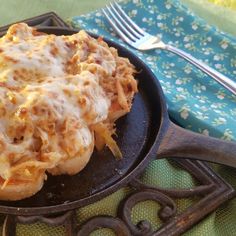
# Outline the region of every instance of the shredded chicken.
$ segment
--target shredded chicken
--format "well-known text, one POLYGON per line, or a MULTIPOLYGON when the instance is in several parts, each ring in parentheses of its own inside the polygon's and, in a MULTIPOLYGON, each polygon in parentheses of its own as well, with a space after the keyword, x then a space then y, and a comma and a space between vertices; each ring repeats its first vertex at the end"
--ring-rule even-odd
POLYGON ((45 173, 49 172, 53 174, 74 174, 79 172, 87 163, 93 151, 94 145, 100 151, 106 144, 115 157, 120 159, 122 154, 113 137, 115 133, 115 121, 130 111, 133 98, 137 90, 137 82, 134 78, 135 69, 128 59, 119 56, 116 49, 108 46, 101 38, 95 39, 88 35, 85 31, 81 31, 76 34, 67 36, 58 36, 41 33, 23 23, 19 23, 11 26, 4 37, 0 38, 0 187, 0 199, 17 200, 17 196, 11 198, 8 193, 8 187, 14 182, 20 183, 26 181, 28 188, 32 187, 32 191, 25 190, 19 195, 19 199, 33 195, 42 187, 45 173), (35 176, 40 176, 35 187, 34 182, 35 176))

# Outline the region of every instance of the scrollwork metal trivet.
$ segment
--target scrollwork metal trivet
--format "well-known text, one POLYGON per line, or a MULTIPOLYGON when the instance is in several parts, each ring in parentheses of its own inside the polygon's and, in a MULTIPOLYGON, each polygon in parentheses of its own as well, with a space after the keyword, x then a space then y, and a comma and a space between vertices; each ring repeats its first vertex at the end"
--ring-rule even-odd
POLYGON ((106 215, 94 216, 81 225, 77 225, 77 218, 76 211, 69 211, 60 215, 52 216, 14 216, 8 215, 5 220, 3 234, 10 236, 16 234, 16 223, 28 224, 40 221, 52 226, 59 225, 65 225, 66 235, 88 236, 91 232, 101 228, 109 228, 113 230, 115 234, 120 236, 139 235, 179 235, 184 232, 203 218, 208 214, 213 211, 221 204, 235 195, 233 188, 218 176, 205 164, 199 161, 182 160, 177 162, 197 179, 200 185, 190 189, 169 189, 146 185, 137 178, 133 180, 129 185, 132 189, 132 191, 124 200, 119 203, 119 209, 116 217, 106 215), (148 221, 140 221, 136 226, 131 219, 131 212, 137 203, 148 200, 152 200, 160 204, 160 209, 157 215, 162 220, 163 224, 158 230, 154 231, 148 221), (178 215, 176 210, 177 208, 175 201, 177 199, 196 197, 197 195, 200 199, 196 204, 192 205, 178 215))

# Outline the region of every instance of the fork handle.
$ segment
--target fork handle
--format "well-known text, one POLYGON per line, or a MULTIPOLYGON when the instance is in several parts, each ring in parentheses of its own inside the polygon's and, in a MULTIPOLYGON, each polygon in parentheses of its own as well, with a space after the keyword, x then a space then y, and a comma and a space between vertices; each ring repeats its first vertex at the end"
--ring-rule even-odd
POLYGON ((230 91, 235 95, 236 95, 236 83, 219 72, 212 68, 207 65, 194 57, 188 53, 171 45, 167 45, 166 44, 165 49, 173 53, 178 55, 197 67, 198 68, 214 79, 223 86, 230 91))

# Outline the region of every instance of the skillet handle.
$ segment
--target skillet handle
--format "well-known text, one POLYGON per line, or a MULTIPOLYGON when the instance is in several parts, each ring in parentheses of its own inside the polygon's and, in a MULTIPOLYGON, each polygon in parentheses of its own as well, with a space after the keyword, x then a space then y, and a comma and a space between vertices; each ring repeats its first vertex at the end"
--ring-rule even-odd
POLYGON ((193 159, 201 160, 216 163, 222 164, 236 168, 236 142, 224 141, 216 138, 210 137, 205 136, 200 134, 189 131, 178 126, 171 122, 170 122, 169 126, 162 140, 158 150, 158 158, 173 157, 177 157, 193 159))

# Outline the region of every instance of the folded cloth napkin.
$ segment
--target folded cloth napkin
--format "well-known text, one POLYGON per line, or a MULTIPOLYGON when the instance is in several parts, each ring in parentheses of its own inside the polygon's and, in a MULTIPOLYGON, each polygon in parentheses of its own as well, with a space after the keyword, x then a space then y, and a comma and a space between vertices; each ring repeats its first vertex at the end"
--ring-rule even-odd
MULTIPOLYGON (((202 73, 197 69, 176 56, 167 52, 158 50, 142 53, 129 48, 150 66, 160 82, 164 91, 167 101, 170 115, 183 126, 192 130, 208 135, 230 140, 236 137, 235 121, 236 107, 236 98, 213 80, 202 73)), ((157 1, 153 0, 127 0, 120 3, 126 12, 140 25, 150 33, 160 36, 163 40, 187 51, 196 57, 203 60, 232 79, 236 78, 236 39, 219 31, 194 15, 184 6, 174 0, 157 1)), ((150 163, 142 178, 145 183, 156 186, 175 188, 190 188, 196 184, 193 178, 185 171, 173 165, 168 160, 158 160, 150 163)), ((231 201, 217 210, 186 233, 185 235, 231 235, 235 235, 236 215, 236 201, 231 201)), ((95 215, 111 215, 116 216, 117 207, 120 200, 124 198, 129 192, 129 188, 123 188, 104 199, 81 209, 77 211, 79 224, 95 215)), ((117 38, 106 21, 100 10, 89 14, 72 18, 71 23, 74 26, 112 39, 127 47, 122 41, 117 38)), ((137 205, 132 213, 132 220, 137 223, 142 219, 149 220, 155 230, 161 223, 156 216, 158 208, 157 204, 149 201, 137 205)), ((61 227, 57 228, 48 227, 42 224, 38 223, 28 226, 20 224, 17 228, 17 235, 30 235, 33 231, 35 235, 61 235, 63 232, 61 227)), ((228 181, 235 182, 236 175, 233 169, 221 166, 218 170, 228 181)), ((195 200, 184 199, 177 201, 178 211, 181 211, 189 206, 195 200)), ((98 231, 92 235, 114 235, 106 229, 98 231)))

